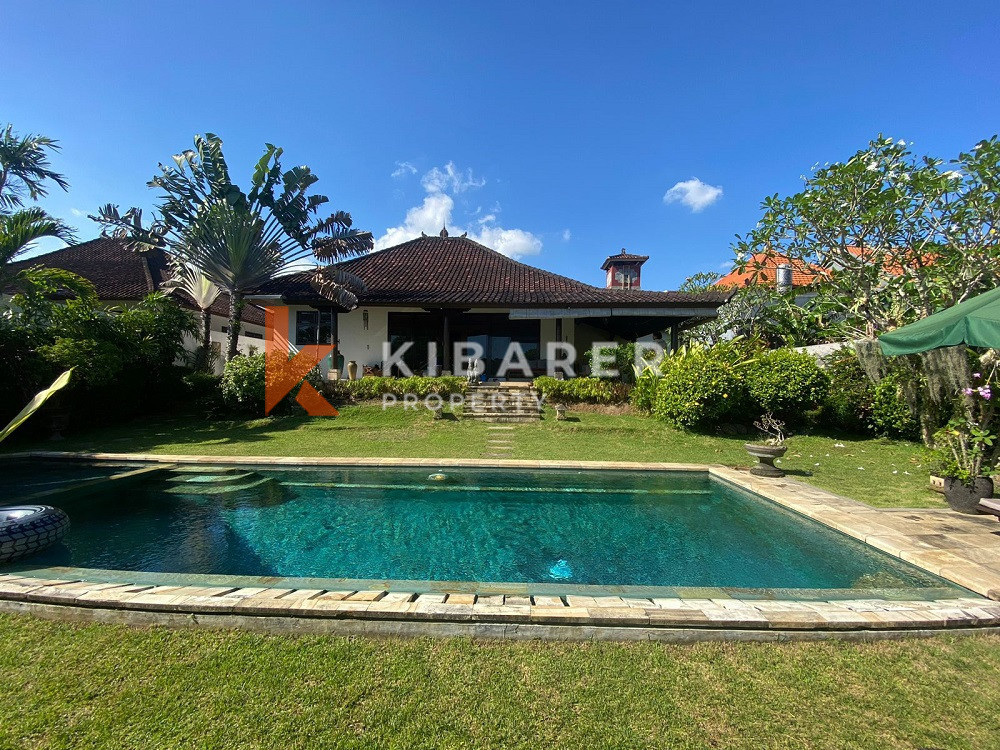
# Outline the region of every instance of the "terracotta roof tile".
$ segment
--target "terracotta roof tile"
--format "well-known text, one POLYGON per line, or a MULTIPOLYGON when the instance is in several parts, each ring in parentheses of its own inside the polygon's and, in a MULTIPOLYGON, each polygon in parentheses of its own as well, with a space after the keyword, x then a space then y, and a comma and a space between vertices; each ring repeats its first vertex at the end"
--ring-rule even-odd
MULTIPOLYGON (((686 293, 599 288, 519 262, 467 238, 430 236, 415 239, 390 248, 341 263, 340 267, 362 278, 368 289, 359 296, 359 304, 381 305, 514 307, 613 306, 663 307, 669 306, 716 307, 728 300, 727 292, 686 293)), ((309 282, 310 272, 301 272, 280 277, 256 290, 260 295, 282 295, 287 301, 317 301, 309 282)))
MULTIPOLYGON (((170 276, 166 255, 160 250, 141 255, 128 249, 121 241, 110 238, 100 237, 93 240, 36 256, 11 264, 14 270, 41 266, 66 270, 88 279, 95 287, 101 301, 138 301, 159 288, 170 276)), ((242 318, 244 322, 264 326, 264 312, 255 305, 246 305, 242 318)), ((229 295, 223 292, 210 308, 213 313, 225 317, 229 315, 229 295)), ((178 295, 183 305, 193 308, 190 298, 185 295, 178 295)))
POLYGON ((785 256, 779 253, 758 253, 750 256, 745 270, 735 269, 715 282, 713 286, 721 288, 728 288, 749 286, 753 284, 774 284, 776 270, 779 265, 788 264, 792 265, 792 287, 805 287, 814 283, 823 271, 815 266, 795 260, 790 260, 785 256), (756 283, 752 280, 756 270, 757 276, 756 283))

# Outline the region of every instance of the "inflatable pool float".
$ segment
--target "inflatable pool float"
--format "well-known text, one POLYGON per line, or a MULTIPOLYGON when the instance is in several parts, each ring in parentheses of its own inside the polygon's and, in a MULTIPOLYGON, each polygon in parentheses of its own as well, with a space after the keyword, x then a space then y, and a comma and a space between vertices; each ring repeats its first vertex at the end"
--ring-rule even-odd
POLYGON ((43 505, 0 506, 0 563, 15 560, 46 548, 60 541, 69 530, 70 524, 68 516, 59 508, 43 505))

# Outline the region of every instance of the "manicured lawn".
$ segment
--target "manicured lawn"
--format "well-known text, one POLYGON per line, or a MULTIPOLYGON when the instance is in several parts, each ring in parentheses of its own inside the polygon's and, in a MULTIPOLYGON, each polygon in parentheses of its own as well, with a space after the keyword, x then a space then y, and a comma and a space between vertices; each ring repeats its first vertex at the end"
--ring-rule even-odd
POLYGON ((180 747, 357 748, 425 747, 624 748, 655 747, 686 748, 988 748, 1000 744, 1000 714, 996 709, 996 687, 1000 682, 1000 636, 954 637, 862 644, 705 644, 687 645, 587 643, 480 642, 463 639, 378 640, 325 637, 277 637, 242 633, 54 624, 22 616, 2 616, 0 697, 8 708, 0 719, 0 746, 14 748, 180 747))
MULTIPOLYGON (((145 419, 121 426, 73 433, 64 441, 4 445, 9 450, 32 448, 44 449, 236 456, 481 457, 489 451, 487 441, 492 435, 484 424, 451 420, 433 421, 427 411, 405 411, 400 407, 384 411, 377 405, 344 406, 338 418, 281 417, 244 421, 210 421, 188 417, 145 419)), ((545 459, 659 461, 750 466, 750 460, 742 446, 747 438, 695 434, 677 431, 646 417, 577 412, 566 422, 556 422, 550 413, 542 423, 515 426, 512 458, 545 459)), ((816 433, 792 437, 782 466, 793 476, 823 488, 881 507, 946 507, 938 495, 927 490, 928 472, 922 448, 910 442, 816 433)))

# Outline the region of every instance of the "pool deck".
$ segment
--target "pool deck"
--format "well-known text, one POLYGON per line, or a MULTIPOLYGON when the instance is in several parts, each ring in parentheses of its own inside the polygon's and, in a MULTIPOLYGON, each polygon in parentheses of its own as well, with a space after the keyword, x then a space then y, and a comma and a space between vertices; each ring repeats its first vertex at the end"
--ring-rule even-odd
POLYGON ((595 469, 704 472, 756 494, 969 590, 969 595, 937 599, 858 598, 823 601, 741 598, 715 590, 700 597, 613 596, 573 594, 540 596, 521 593, 424 592, 399 590, 396 586, 332 589, 272 585, 155 585, 87 580, 84 569, 52 569, 34 575, 0 574, 0 611, 24 611, 48 618, 181 626, 235 627, 272 632, 309 632, 381 635, 464 635, 499 638, 706 640, 711 639, 768 640, 813 639, 827 637, 876 638, 950 630, 967 632, 1000 627, 1000 523, 992 516, 966 516, 947 510, 880 510, 793 480, 757 478, 747 471, 718 466, 658 463, 452 459, 411 459, 220 457, 136 454, 37 452, 8 455, 4 458, 59 458, 168 464, 246 464, 263 465, 595 469))

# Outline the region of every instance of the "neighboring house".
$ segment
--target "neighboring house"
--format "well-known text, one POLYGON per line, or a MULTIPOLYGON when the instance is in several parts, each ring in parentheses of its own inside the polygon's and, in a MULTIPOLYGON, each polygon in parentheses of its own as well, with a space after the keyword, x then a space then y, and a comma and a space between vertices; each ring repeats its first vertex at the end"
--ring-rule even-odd
MULTIPOLYGON (((119 240, 101 237, 94 240, 35 256, 12 264, 13 269, 22 269, 38 266, 67 270, 87 279, 95 286, 99 299, 109 306, 125 306, 134 304, 160 288, 171 277, 166 255, 159 249, 141 255, 129 249, 119 240)), ((242 312, 243 329, 239 338, 239 350, 246 354, 252 347, 263 351, 264 325, 264 311, 249 303, 242 312)), ((211 337, 213 350, 220 354, 225 351, 230 297, 223 291, 211 307, 211 337)), ((198 310, 184 293, 174 293, 180 304, 193 311, 198 310)), ((194 352, 200 344, 198 337, 186 336, 185 347, 194 352)), ((217 371, 221 372, 221 356, 216 363, 217 371)))
POLYGON ((749 257, 744 271, 737 268, 714 282, 713 286, 720 288, 739 288, 755 285, 773 285, 779 288, 803 289, 812 285, 824 274, 823 270, 814 265, 797 260, 791 260, 780 253, 757 253, 749 257))
POLYGON ((547 343, 568 341, 579 353, 578 372, 584 350, 599 341, 633 341, 654 333, 669 332, 674 343, 680 330, 714 317, 731 292, 717 291, 696 293, 646 291, 639 288, 638 268, 647 256, 618 255, 609 257, 603 267, 613 288, 596 287, 516 261, 466 237, 452 237, 443 229, 439 236, 425 236, 338 264, 362 279, 366 286, 354 311, 342 310, 318 296, 309 283, 310 272, 293 273, 275 279, 247 296, 259 304, 288 306, 290 314, 289 341, 292 349, 301 345, 336 343, 337 368, 344 378, 343 362, 355 361, 362 368, 383 369, 383 344, 389 342, 395 351, 406 341, 415 342, 403 359, 412 372, 424 374, 430 367, 426 344, 437 344, 437 370, 453 372, 452 351, 454 342, 474 342, 482 344, 487 377, 494 377, 510 342, 519 342, 534 373, 544 374, 547 343))

